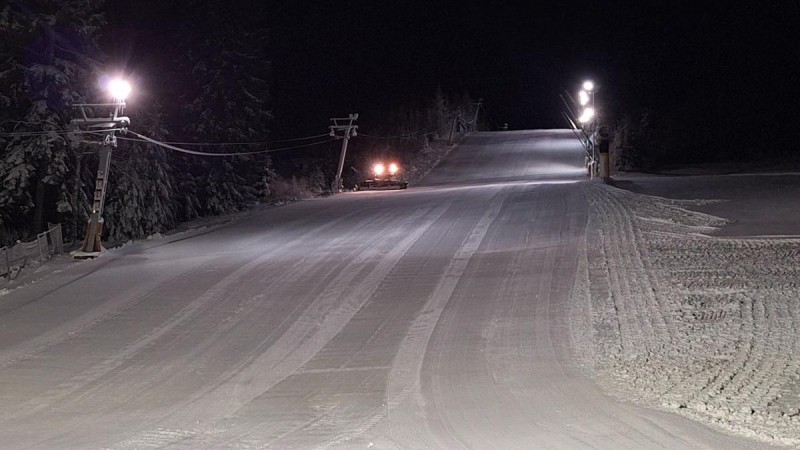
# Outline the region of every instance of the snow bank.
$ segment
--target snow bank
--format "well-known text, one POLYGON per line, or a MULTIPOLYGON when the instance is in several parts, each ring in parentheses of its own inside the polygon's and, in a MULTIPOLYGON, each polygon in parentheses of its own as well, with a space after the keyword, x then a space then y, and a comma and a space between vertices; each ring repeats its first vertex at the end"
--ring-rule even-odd
POLYGON ((732 431, 775 443, 800 446, 800 239, 735 239, 707 236, 725 220, 683 208, 691 203, 636 194, 592 182, 585 187, 590 207, 586 249, 579 266, 580 271, 573 294, 571 329, 575 353, 601 384, 613 394, 651 406, 670 409, 690 417, 732 431))

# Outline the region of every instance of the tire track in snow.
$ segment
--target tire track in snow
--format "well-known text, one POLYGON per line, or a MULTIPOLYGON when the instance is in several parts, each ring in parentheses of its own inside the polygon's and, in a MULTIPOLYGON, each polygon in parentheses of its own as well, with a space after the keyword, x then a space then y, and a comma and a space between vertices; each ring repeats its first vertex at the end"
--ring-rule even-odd
MULTIPOLYGON (((0 421, 31 414, 54 407, 54 403, 72 396, 71 401, 89 398, 94 394, 107 390, 114 381, 109 379, 104 383, 96 383, 113 371, 128 363, 137 354, 155 345, 157 341, 167 338, 187 322, 213 305, 214 300, 224 297, 224 293, 246 276, 252 269, 280 252, 287 250, 319 230, 311 230, 301 235, 296 239, 277 246, 223 277, 192 302, 172 316, 163 320, 161 325, 152 329, 135 341, 131 342, 75 376, 11 410, 0 414, 0 421), (74 397, 79 391, 81 397, 74 397)), ((108 313, 94 315, 91 321, 80 327, 72 327, 70 332, 60 339, 56 339, 36 349, 41 352, 87 333, 93 328, 116 318, 145 300, 162 297, 165 287, 182 284, 180 280, 174 280, 164 285, 160 285, 145 294, 130 299, 122 309, 115 303, 108 313)), ((348 217, 342 217, 328 223, 325 227, 334 227, 347 222, 348 217)), ((285 269, 282 276, 293 276, 293 270, 302 260, 296 264, 285 269)), ((196 277, 195 271, 190 271, 187 276, 196 277)), ((28 353, 25 357, 31 357, 36 353, 28 353)), ((329 243, 333 247, 339 240, 329 243)), ((19 357, 13 363, 22 362, 19 357)), ((152 380, 151 385, 157 382, 152 380)))
MULTIPOLYGON (((419 378, 426 347, 442 313, 470 259, 477 249, 491 224, 502 209, 507 194, 496 194, 486 202, 494 205, 491 209, 479 218, 459 245, 432 292, 420 309, 402 341, 392 364, 387 383, 387 400, 383 409, 362 419, 345 433, 341 433, 314 448, 327 448, 345 445, 350 441, 362 436, 377 425, 388 418, 389 439, 395 439, 395 445, 399 445, 397 439, 401 440, 405 438, 396 436, 397 431, 392 432, 392 419, 403 402, 413 397, 417 401, 410 408, 425 406, 420 392, 419 378)), ((401 448, 429 448, 435 440, 430 433, 417 429, 403 434, 410 439, 408 445, 401 445, 401 448), (422 433, 428 437, 422 438, 422 433)))
POLYGON ((384 236, 384 239, 395 242, 386 254, 377 255, 367 249, 357 256, 351 264, 357 270, 344 270, 287 330, 284 334, 233 376, 212 391, 204 394, 192 405, 192 409, 201 415, 209 414, 213 417, 198 416, 197 420, 231 416, 244 404, 261 395, 287 377, 296 372, 334 337, 373 294, 381 282, 411 247, 444 213, 451 205, 447 204, 428 211, 420 218, 411 216, 404 220, 405 225, 392 228, 397 230, 398 236, 384 236), (378 261, 366 275, 359 272, 369 261, 378 261), (213 405, 213 411, 207 411, 206 404, 213 405))
MULTIPOLYGON (((385 415, 387 419, 390 436, 400 448, 427 448, 438 442, 428 430, 406 430, 401 424, 414 423, 414 420, 403 418, 416 414, 424 408, 425 401, 422 397, 420 382, 420 375, 428 344, 441 315, 452 295, 472 256, 478 249, 488 230, 503 208, 508 192, 501 192, 488 202, 492 205, 478 221, 451 260, 441 280, 410 328, 399 349, 392 366, 387 387, 387 399, 385 415)), ((372 422, 377 423, 384 415, 374 417, 372 422)))
MULTIPOLYGON (((588 304, 593 305, 594 336, 574 332, 575 347, 593 367, 601 382, 618 395, 634 398, 651 405, 673 408, 679 413, 744 434, 774 442, 800 445, 800 372, 798 303, 800 299, 800 241, 791 239, 724 239, 702 235, 725 221, 683 209, 680 202, 634 194, 603 185, 589 185, 587 193, 591 206, 590 226, 601 239, 588 243, 589 276, 592 284, 609 285, 608 295, 590 286, 588 304), (619 323, 618 333, 609 333, 609 323, 619 323), (585 341, 594 337, 602 338, 597 344, 585 341)), ((587 295, 587 290, 576 289, 576 295, 587 295)))
MULTIPOLYGON (((275 339, 266 339, 218 378, 216 382, 197 392, 191 397, 172 407, 170 414, 151 425, 157 427, 167 425, 174 429, 194 423, 204 423, 207 430, 193 435, 190 441, 199 446, 219 446, 221 441, 230 442, 221 436, 229 434, 229 424, 207 425, 221 419, 230 418, 246 403, 269 390, 273 386, 293 373, 317 352, 360 307, 357 303, 364 301, 371 286, 398 260, 400 256, 450 205, 437 207, 415 208, 415 212, 409 214, 398 224, 393 216, 383 216, 381 220, 371 219, 385 228, 391 225, 392 232, 386 234, 375 231, 374 238, 362 242, 351 256, 341 262, 341 251, 331 251, 329 256, 339 259, 328 264, 320 264, 330 274, 323 277, 319 289, 312 289, 313 300, 303 306, 303 311, 281 330, 281 335, 275 339), (385 254, 376 254, 375 249, 386 247, 385 254), (408 229, 423 229, 419 233, 408 229), (369 274, 362 270, 369 266, 369 274), (209 444, 209 440, 217 444, 209 444)), ((315 252, 324 253, 347 241, 352 241, 352 234, 363 230, 354 228, 315 252)), ((150 432, 146 430, 119 443, 120 448, 136 448, 140 438, 145 441, 150 432)), ((303 278, 309 275, 307 271, 287 269, 289 275, 303 278)), ((298 284, 300 279, 286 279, 284 284, 288 287, 298 284)), ((236 315, 242 319, 253 319, 249 312, 236 315)), ((302 267, 307 258, 302 258, 293 266, 302 267)))

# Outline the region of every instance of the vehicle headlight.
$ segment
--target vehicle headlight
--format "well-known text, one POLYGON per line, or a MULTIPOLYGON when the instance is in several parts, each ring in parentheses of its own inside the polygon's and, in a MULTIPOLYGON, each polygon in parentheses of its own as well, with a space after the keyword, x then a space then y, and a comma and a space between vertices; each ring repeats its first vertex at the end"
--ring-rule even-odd
POLYGON ((389 172, 390 174, 394 174, 398 171, 398 167, 397 164, 393 163, 389 165, 389 172))
POLYGON ((385 168, 383 164, 375 164, 373 167, 373 171, 375 175, 379 175, 378 176, 383 174, 385 170, 385 168))

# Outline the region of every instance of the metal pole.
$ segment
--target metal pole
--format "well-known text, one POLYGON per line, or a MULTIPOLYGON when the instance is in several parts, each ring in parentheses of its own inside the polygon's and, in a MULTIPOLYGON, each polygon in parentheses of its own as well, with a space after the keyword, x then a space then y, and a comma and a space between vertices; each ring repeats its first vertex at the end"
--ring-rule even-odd
MULTIPOLYGON (((591 139, 594 137, 594 132, 592 124, 594 121, 593 119, 592 122, 589 122, 589 130, 591 131, 590 138, 592 141, 592 158, 595 162, 595 168, 594 166, 595 171, 598 167, 596 166, 598 157, 597 151, 597 147, 595 144, 595 139, 591 139)), ((597 116, 597 111, 594 107, 594 89, 592 89, 592 111, 594 111, 594 120, 597 116)))

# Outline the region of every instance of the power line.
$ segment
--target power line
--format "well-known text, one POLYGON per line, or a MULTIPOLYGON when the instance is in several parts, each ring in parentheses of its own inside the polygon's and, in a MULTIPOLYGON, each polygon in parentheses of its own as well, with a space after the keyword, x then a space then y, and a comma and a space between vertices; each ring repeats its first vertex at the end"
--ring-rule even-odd
MULTIPOLYGON (((175 145, 196 146, 225 146, 248 145, 265 145, 277 143, 302 141, 306 140, 317 139, 321 137, 329 136, 327 133, 318 135, 297 138, 269 141, 230 142, 176 142, 166 141, 165 144, 175 145)), ((87 134, 122 130, 120 129, 98 131, 62 130, 44 130, 25 132, 18 132, 0 133, 0 136, 15 137, 30 137, 43 136, 53 134, 87 134)))
POLYGON ((282 148, 245 152, 218 153, 202 152, 181 148, 167 143, 156 140, 129 130, 127 131, 141 139, 136 139, 121 137, 117 137, 117 139, 140 142, 147 142, 179 152, 201 156, 213 156, 217 157, 222 156, 241 156, 263 154, 281 151, 308 147, 331 142, 336 139, 328 139, 323 141, 282 148))
POLYGON ((330 135, 326 133, 324 134, 297 138, 267 141, 232 142, 207 142, 203 143, 193 142, 182 142, 164 141, 165 144, 191 146, 225 146, 248 145, 261 145, 288 142, 292 142, 315 139, 328 136, 330 135))
POLYGON ((393 139, 397 139, 422 135, 429 134, 440 130, 444 127, 437 127, 428 127, 430 128, 422 129, 401 135, 391 136, 381 136, 359 133, 358 136, 376 139, 384 139, 388 140, 393 139))

